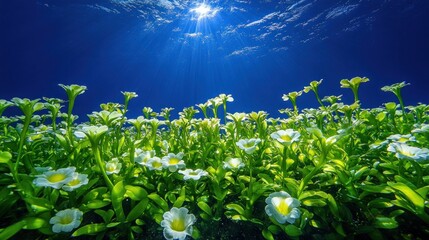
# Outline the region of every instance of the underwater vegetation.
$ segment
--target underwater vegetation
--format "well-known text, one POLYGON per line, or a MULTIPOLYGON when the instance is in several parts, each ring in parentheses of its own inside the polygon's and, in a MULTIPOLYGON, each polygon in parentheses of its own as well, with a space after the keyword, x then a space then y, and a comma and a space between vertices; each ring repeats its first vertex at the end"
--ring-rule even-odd
POLYGON ((126 119, 129 102, 138 95, 132 92, 122 92, 125 102, 100 104, 101 110, 88 115, 89 122, 77 123, 73 110, 76 98, 87 90, 85 86, 73 85, 59 85, 67 92, 67 101, 58 98, 0 100, 0 239, 60 239, 72 237, 76 239, 282 239, 355 239, 423 239, 429 235, 428 193, 429 189, 429 105, 405 106, 400 90, 409 84, 403 82, 381 88, 396 95, 399 103, 389 102, 378 108, 364 109, 360 104, 358 90, 361 84, 367 82, 368 78, 341 79, 341 87, 351 89, 355 100, 350 104, 343 103, 340 96, 328 96, 320 98, 318 90, 323 80, 313 81, 301 91, 284 94, 283 100, 291 103, 293 108, 280 110, 285 118, 269 118, 267 112, 227 113, 227 105, 234 100, 230 95, 222 94, 203 103, 183 109, 175 120, 171 116, 172 108, 164 108, 158 113, 147 107, 143 108, 143 115, 133 119, 126 119), (314 94, 320 106, 316 109, 298 109, 298 99, 303 94, 314 94), (5 108, 18 107, 22 112, 21 116, 2 116, 5 108), (219 108, 224 114, 222 121, 218 116, 219 108))

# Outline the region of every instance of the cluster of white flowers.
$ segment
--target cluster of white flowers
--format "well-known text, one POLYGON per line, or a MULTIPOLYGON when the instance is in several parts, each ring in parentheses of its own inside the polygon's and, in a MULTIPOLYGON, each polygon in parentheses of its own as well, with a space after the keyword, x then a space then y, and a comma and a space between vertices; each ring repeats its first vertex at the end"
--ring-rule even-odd
POLYGON ((219 96, 209 99, 205 104, 208 106, 212 106, 217 107, 224 103, 229 102, 233 102, 234 100, 234 99, 229 93, 228 95, 224 94, 220 94, 219 96))
POLYGON ((184 176, 184 180, 190 180, 188 179, 199 180, 201 177, 209 175, 205 170, 199 169, 194 170, 192 169, 185 169, 186 165, 183 159, 185 153, 181 152, 176 154, 172 153, 169 153, 165 156, 161 158, 156 156, 155 150, 144 151, 140 149, 136 149, 135 154, 135 159, 134 157, 135 162, 141 165, 146 167, 150 170, 160 170, 167 169, 171 172, 175 172, 177 171, 184 176))
MULTIPOLYGON (((39 175, 37 175, 33 182, 35 186, 44 187, 51 187, 55 189, 62 189, 66 191, 72 191, 88 183, 88 177, 86 174, 82 174, 75 172, 76 168, 74 167, 69 167, 67 168, 61 168, 57 170, 53 170, 45 169, 46 171, 39 175)), ((43 169, 42 167, 38 169, 43 169)))
POLYGON ((153 150, 147 151, 143 151, 138 149, 136 152, 135 162, 141 165, 146 167, 150 170, 161 170, 165 168, 168 168, 170 172, 176 172, 177 170, 185 168, 186 166, 183 159, 184 153, 180 152, 176 154, 172 153, 168 153, 166 156, 162 157, 162 159, 156 156, 155 155, 155 151, 153 150))

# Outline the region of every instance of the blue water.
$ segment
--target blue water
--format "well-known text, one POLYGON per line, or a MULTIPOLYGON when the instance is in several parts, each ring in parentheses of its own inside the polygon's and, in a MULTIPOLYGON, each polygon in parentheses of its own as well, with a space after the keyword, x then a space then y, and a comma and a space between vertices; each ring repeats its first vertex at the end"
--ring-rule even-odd
MULTIPOLYGON (((44 96, 65 98, 65 93, 57 84, 80 84, 88 87, 88 91, 77 99, 75 111, 85 121, 87 114, 99 110, 99 104, 107 102, 123 102, 121 91, 134 91, 140 96, 130 102, 129 118, 140 115, 143 106, 151 106, 156 112, 165 107, 174 107, 173 118, 185 107, 193 106, 221 93, 231 94, 236 100, 228 106, 231 112, 267 111, 272 116, 279 116, 278 109, 291 107, 290 102, 282 102, 283 93, 300 90, 314 80, 325 79, 320 88, 321 96, 343 94, 344 102, 352 102, 351 90, 340 88, 340 79, 366 75, 371 81, 362 85, 360 93, 363 107, 376 107, 385 102, 395 100, 394 95, 380 91, 381 86, 404 81, 412 83, 403 90, 405 105, 429 101, 426 92, 429 75, 429 26, 429 2, 424 0, 409 0, 315 1, 311 0, 289 1, 205 1, 211 8, 209 15, 199 20, 195 9, 201 1, 162 1, 114 0, 110 1, 4 0, 0 2, 0 77, 1 81, 0 98, 7 99, 14 97, 40 98, 44 96)), ((311 93, 298 98, 299 108, 319 106, 311 93)))

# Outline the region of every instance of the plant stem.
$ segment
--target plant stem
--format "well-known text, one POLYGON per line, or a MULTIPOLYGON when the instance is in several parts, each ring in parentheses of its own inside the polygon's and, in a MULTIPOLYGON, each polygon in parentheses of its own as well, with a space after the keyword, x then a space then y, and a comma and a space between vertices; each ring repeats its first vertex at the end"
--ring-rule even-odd
MULTIPOLYGON (((24 126, 21 133, 20 138, 18 151, 18 155, 14 166, 14 170, 13 172, 15 176, 15 182, 16 180, 18 184, 19 183, 18 174, 18 170, 19 164, 21 160, 22 156, 22 151, 26 137, 27 132, 30 124, 31 122, 31 116, 26 116, 24 122, 24 126)), ((29 164, 25 164, 27 170, 31 170, 30 166, 27 165, 29 164)))
POLYGON ((105 167, 101 158, 100 150, 96 144, 92 144, 92 145, 94 156, 102 174, 104 179, 110 190, 114 189, 113 188, 113 185, 111 181, 107 175, 105 168, 105 167))

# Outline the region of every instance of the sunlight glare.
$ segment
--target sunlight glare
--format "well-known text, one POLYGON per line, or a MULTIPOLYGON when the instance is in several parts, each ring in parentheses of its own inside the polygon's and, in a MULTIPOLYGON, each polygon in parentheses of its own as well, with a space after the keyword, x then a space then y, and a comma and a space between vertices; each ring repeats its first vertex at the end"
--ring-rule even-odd
POLYGON ((198 20, 200 20, 204 18, 210 17, 214 17, 216 14, 218 10, 217 9, 213 9, 208 5, 204 3, 201 3, 199 6, 190 10, 191 12, 195 12, 198 17, 198 20))

